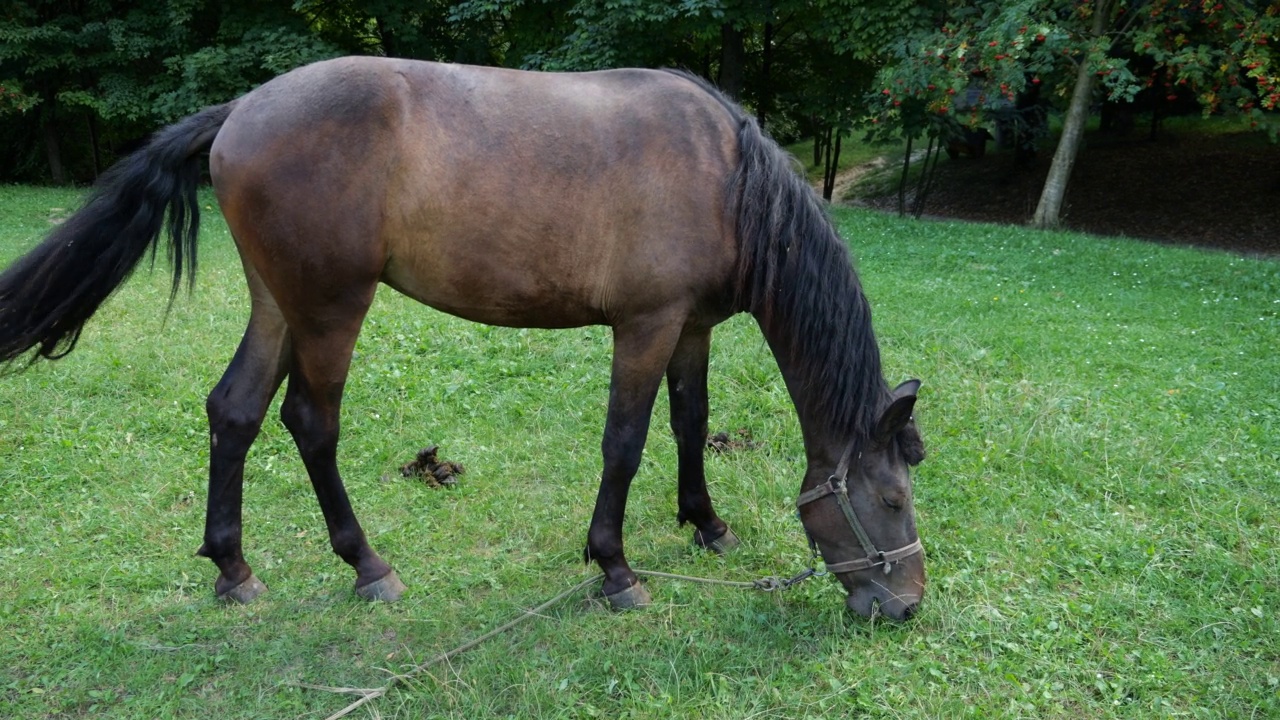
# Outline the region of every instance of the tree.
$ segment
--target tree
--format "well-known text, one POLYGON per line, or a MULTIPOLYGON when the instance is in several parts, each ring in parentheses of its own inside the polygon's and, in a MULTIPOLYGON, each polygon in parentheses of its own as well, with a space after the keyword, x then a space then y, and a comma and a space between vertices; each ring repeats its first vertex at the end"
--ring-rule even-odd
POLYGON ((58 184, 66 181, 63 150, 64 138, 76 120, 86 120, 96 170, 98 138, 94 121, 105 112, 127 116, 139 106, 141 91, 131 75, 123 72, 132 62, 140 73, 157 72, 157 65, 141 61, 165 41, 143 12, 130 12, 122 3, 33 1, 10 4, 10 11, 0 22, 0 77, 4 78, 6 102, 0 107, 10 131, 20 130, 22 125, 38 127, 45 154, 49 176, 58 184))
POLYGON ((42 176, 60 184, 72 178, 93 178, 119 147, 127 147, 153 129, 208 104, 226 101, 295 66, 341 53, 341 49, 314 33, 288 0, 268 0, 234 6, 209 0, 70 0, 26 0, 11 3, 0 23, 0 124, 7 138, 42 138, 46 171, 41 174, 31 160, 32 142, 15 143, 4 151, 0 178, 42 176))
POLYGON ((1092 15, 1088 37, 1092 42, 1086 51, 1086 56, 1077 62, 1076 76, 1070 102, 1063 125, 1062 135, 1056 148, 1044 187, 1032 220, 1034 226, 1042 228, 1056 227, 1060 222, 1062 206, 1071 172, 1078 154, 1093 95, 1094 80, 1099 56, 1105 55, 1105 33, 1110 23, 1115 0, 1097 0, 1090 10, 1092 15))
MULTIPOLYGON (((313 32, 322 39, 339 47, 347 54, 362 54, 475 64, 500 65, 512 41, 500 16, 502 9, 511 10, 517 3, 463 3, 435 0, 299 0, 293 5, 306 19, 313 32), (496 14, 490 15, 484 9, 494 10, 496 14)), ((530 28, 559 26, 554 2, 521 3, 516 11, 540 13, 541 17, 522 25, 530 28)))
POLYGON ((1255 126, 1275 132, 1275 112, 1280 102, 1280 85, 1272 50, 1280 21, 1275 5, 1242 0, 1027 0, 1011 3, 977 2, 954 4, 935 28, 914 34, 894 46, 892 57, 878 77, 872 132, 884 136, 898 131, 909 137, 931 132, 945 137, 1005 114, 1030 89, 1053 101, 1070 98, 1063 131, 1033 223, 1048 228, 1060 222, 1062 202, 1096 84, 1111 98, 1132 99, 1139 90, 1165 82, 1193 93, 1206 113, 1239 112, 1248 114, 1255 126), (1140 58, 1147 60, 1143 74, 1135 73, 1140 58), (925 107, 924 117, 910 110, 925 107))

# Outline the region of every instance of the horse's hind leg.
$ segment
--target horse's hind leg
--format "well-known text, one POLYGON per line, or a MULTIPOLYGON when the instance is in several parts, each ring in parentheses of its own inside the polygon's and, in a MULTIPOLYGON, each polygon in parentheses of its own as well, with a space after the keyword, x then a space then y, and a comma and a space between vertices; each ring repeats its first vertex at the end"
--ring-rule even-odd
POLYGON ((329 308, 309 315, 324 320, 316 323, 297 322, 291 325, 293 360, 281 413, 284 423, 293 436, 307 470, 325 518, 332 549, 357 571, 356 593, 365 599, 391 601, 398 599, 405 588, 392 569, 370 546, 353 510, 337 468, 336 453, 339 434, 339 411, 352 353, 360 327, 373 295, 372 284, 360 307, 329 308))
POLYGON ((248 603, 267 588, 254 575, 243 557, 241 544, 243 471, 246 454, 259 432, 268 406, 287 370, 288 336, 283 318, 255 275, 248 272, 253 304, 248 327, 231 363, 220 381, 208 397, 206 404, 210 428, 210 473, 204 541, 197 554, 211 559, 221 571, 214 587, 219 598, 248 603))
POLYGON ((670 421, 678 452, 678 520, 681 525, 691 521, 695 527, 693 538, 697 545, 722 553, 738 545, 738 539, 715 512, 705 483, 704 458, 707 437, 708 405, 707 377, 710 342, 710 329, 688 329, 682 336, 667 367, 667 380, 670 405, 670 421))

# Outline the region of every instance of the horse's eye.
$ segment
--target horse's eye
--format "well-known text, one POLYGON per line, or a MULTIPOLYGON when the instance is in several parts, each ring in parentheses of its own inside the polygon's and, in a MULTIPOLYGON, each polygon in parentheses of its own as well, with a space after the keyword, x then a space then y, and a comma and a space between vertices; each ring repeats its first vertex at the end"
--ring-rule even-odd
POLYGON ((894 511, 901 511, 903 508, 903 503, 900 498, 894 498, 887 496, 882 496, 883 503, 890 509, 894 511))

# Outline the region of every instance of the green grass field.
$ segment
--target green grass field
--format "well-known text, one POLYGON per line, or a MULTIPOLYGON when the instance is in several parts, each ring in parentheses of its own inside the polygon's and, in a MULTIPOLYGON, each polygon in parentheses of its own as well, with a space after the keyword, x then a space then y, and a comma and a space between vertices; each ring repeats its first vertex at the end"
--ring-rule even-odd
MULTIPOLYGON (((925 382, 917 415, 931 453, 916 475, 916 502, 931 582, 919 618, 902 626, 847 614, 838 584, 826 577, 774 595, 667 580, 649 580, 656 604, 647 611, 617 614, 584 593, 358 709, 351 717, 920 718, 1260 718, 1280 716, 1280 439, 1280 262, 1132 242, 980 225, 916 222, 840 209, 835 218, 858 258, 891 383, 914 375, 925 382)), ((353 573, 329 551, 322 519, 290 437, 271 419, 248 459, 245 554, 270 591, 252 606, 223 606, 213 599, 214 566, 193 554, 202 537, 207 448, 203 400, 231 357, 247 317, 247 295, 227 230, 214 209, 206 213, 198 288, 165 315, 168 273, 140 273, 96 316, 72 356, 0 379, 0 718, 323 718, 354 699, 298 685, 367 687, 495 626, 595 573, 579 561, 597 482, 610 349, 605 329, 553 332, 498 329, 463 323, 382 289, 357 350, 344 407, 340 465, 367 534, 411 589, 397 605, 363 603, 352 594, 353 573), (444 490, 399 477, 396 469, 429 443, 468 469, 456 489, 444 490)), ((804 466, 799 430, 776 367, 750 317, 738 316, 717 330, 712 359, 712 430, 749 429, 764 446, 707 460, 716 506, 745 544, 724 559, 697 552, 675 521, 675 457, 662 392, 644 462, 633 488, 627 532, 629 559, 640 568, 739 580, 803 569, 808 551, 792 505, 804 466)), ((75 192, 0 187, 0 267, 14 259, 78 202, 75 192)))

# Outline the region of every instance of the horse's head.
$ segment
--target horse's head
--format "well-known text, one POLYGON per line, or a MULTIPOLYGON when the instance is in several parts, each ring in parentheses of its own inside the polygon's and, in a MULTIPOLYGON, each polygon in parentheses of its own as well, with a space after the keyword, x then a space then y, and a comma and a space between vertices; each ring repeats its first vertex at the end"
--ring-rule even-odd
POLYGON ((895 388, 870 437, 858 453, 846 449, 835 469, 810 466, 806 489, 796 500, 804 527, 824 559, 829 572, 835 574, 848 593, 847 607, 870 618, 876 611, 895 620, 905 620, 915 613, 925 588, 924 553, 917 534, 909 469, 924 459, 924 446, 911 416, 920 382, 911 380, 895 388))

